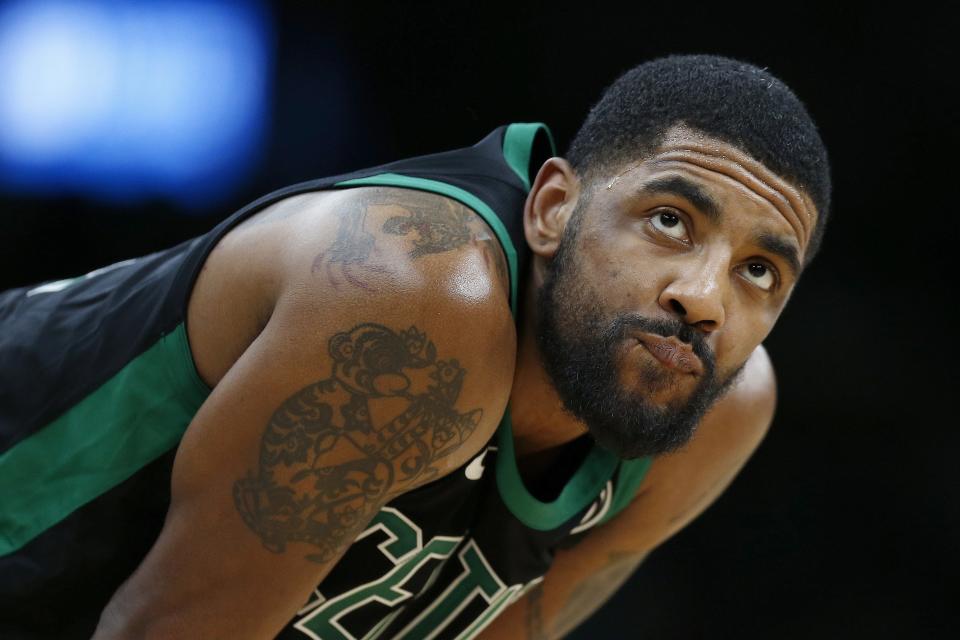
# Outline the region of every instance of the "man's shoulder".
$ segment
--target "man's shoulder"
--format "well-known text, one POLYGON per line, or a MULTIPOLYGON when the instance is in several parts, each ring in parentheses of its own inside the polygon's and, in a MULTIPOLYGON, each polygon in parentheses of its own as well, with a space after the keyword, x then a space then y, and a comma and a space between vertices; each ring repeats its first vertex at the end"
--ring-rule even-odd
POLYGON ((777 384, 772 361, 763 345, 759 345, 748 359, 742 371, 730 389, 710 410, 704 417, 694 437, 688 445, 674 456, 678 458, 690 457, 696 460, 706 457, 729 459, 732 464, 742 464, 758 445, 770 426, 776 406, 777 384))
POLYGON ((764 430, 768 427, 775 408, 777 395, 777 383, 773 364, 765 347, 761 344, 754 350, 744 367, 743 371, 727 394, 717 402, 718 413, 732 421, 758 429, 764 430))
POLYGON ((248 218, 224 236, 207 258, 193 290, 188 309, 191 345, 202 377, 213 387, 262 329, 283 297, 296 303, 298 321, 309 323, 330 312, 330 305, 364 307, 374 316, 388 316, 398 310, 448 316, 453 329, 466 312, 471 321, 460 329, 473 331, 475 341, 503 341, 504 329, 514 327, 510 307, 510 281, 504 253, 494 233, 474 211, 458 201, 437 194, 396 187, 361 187, 303 194, 282 200, 248 218))
POLYGON ((672 513, 673 522, 687 521, 716 498, 733 479, 757 448, 767 432, 772 421, 776 404, 776 381, 772 364, 768 354, 762 345, 754 351, 730 391, 714 405, 701 421, 693 438, 680 451, 660 456, 654 460, 639 496, 643 498, 637 502, 656 504, 659 510, 672 513))
POLYGON ((631 503, 613 522, 621 522, 617 527, 621 529, 631 548, 649 551, 686 525, 718 498, 738 474, 759 445, 771 423, 776 401, 776 384, 771 361, 761 345, 752 354, 734 386, 704 417, 691 441, 679 451, 659 456, 652 463, 640 489, 631 503))

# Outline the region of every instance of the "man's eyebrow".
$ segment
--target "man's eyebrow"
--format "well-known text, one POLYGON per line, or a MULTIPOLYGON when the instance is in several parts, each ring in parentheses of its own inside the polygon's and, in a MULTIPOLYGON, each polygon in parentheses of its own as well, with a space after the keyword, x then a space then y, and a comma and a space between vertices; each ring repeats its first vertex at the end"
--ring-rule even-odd
POLYGON ((668 176, 656 179, 644 184, 638 192, 652 194, 671 194, 684 198, 710 219, 717 222, 721 216, 721 211, 717 202, 702 188, 694 182, 680 176, 668 176))
POLYGON ((763 249, 780 257, 787 262, 793 272, 794 277, 798 277, 802 269, 799 253, 799 249, 795 243, 781 236, 765 232, 762 232, 754 238, 754 243, 763 249))

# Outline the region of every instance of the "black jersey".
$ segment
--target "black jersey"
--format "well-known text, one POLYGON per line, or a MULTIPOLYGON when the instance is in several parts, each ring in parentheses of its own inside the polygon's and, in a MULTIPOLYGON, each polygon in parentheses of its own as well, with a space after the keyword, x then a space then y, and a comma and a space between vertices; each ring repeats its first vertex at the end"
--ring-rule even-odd
MULTIPOLYGON (((210 391, 196 373, 184 327, 189 293, 209 252, 229 230, 255 213, 287 197, 313 191, 364 186, 392 186, 433 192, 458 200, 481 216, 496 234, 508 261, 512 308, 516 311, 517 285, 529 256, 522 232, 522 210, 530 184, 530 168, 553 149, 548 129, 541 124, 515 124, 498 128, 475 146, 401 161, 353 173, 301 183, 269 194, 234 214, 206 234, 166 250, 121 262, 80 277, 0 292, 0 638, 88 637, 114 590, 136 568, 159 534, 168 505, 172 461, 182 434, 210 391)), ((387 504, 360 535, 279 636, 283 638, 471 638, 546 573, 558 546, 569 544, 628 504, 640 483, 650 460, 622 461, 604 449, 580 441, 569 447, 550 475, 567 480, 542 502, 523 484, 516 465, 509 415, 505 415, 495 437, 470 463, 387 504)))

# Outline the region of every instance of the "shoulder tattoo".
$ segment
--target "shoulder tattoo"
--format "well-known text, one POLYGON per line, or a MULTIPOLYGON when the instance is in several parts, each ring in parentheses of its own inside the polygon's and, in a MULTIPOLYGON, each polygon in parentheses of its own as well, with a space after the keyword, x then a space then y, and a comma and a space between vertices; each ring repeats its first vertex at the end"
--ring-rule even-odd
POLYGON ((466 206, 436 194, 407 189, 385 188, 362 189, 361 194, 335 213, 338 223, 336 236, 330 246, 314 258, 312 272, 324 272, 331 284, 338 289, 344 283, 372 292, 378 291, 377 282, 394 274, 392 266, 378 253, 377 234, 399 236, 409 239, 408 256, 413 259, 453 251, 469 245, 480 248, 485 262, 502 281, 506 282, 506 265, 499 244, 486 225, 466 206), (398 213, 385 218, 378 229, 368 229, 368 214, 373 207, 390 207, 398 213))
POLYGON ((377 291, 374 282, 377 276, 390 275, 388 266, 371 262, 370 257, 375 250, 375 236, 365 229, 365 221, 369 207, 383 202, 381 189, 368 192, 364 191, 362 196, 335 213, 338 220, 337 234, 329 248, 315 256, 311 271, 323 271, 335 289, 339 289, 342 283, 346 282, 358 288, 370 291, 377 291))
POLYGON ((445 198, 421 198, 417 206, 409 209, 407 215, 391 217, 384 222, 383 232, 396 235, 413 235, 413 247, 408 254, 413 258, 454 250, 471 242, 475 237, 469 225, 473 215, 470 210, 445 198))
POLYGON ((460 413, 455 407, 467 371, 454 359, 438 359, 434 344, 414 326, 398 332, 370 322, 332 336, 327 347, 333 363, 330 376, 296 392, 274 411, 261 440, 258 468, 234 483, 234 504, 247 526, 260 537, 265 548, 282 553, 289 542, 306 542, 316 549, 306 557, 321 564, 330 561, 352 542, 396 486, 436 475, 434 463, 455 451, 477 427, 483 411, 479 408, 460 413))

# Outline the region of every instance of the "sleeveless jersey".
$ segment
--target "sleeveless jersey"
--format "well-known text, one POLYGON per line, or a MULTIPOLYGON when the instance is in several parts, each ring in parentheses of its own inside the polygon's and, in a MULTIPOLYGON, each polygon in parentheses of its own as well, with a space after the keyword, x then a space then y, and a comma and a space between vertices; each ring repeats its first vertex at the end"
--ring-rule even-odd
MULTIPOLYGON (((477 213, 493 230, 506 254, 511 284, 511 306, 516 313, 518 283, 530 256, 522 233, 522 213, 532 171, 553 150, 549 132, 543 124, 515 124, 499 128, 471 147, 404 160, 352 173, 305 182, 273 192, 235 213, 206 234, 160 252, 114 264, 79 277, 0 292, 0 638, 89 637, 111 595, 136 568, 159 534, 168 507, 171 466, 180 438, 210 391, 196 373, 184 325, 190 291, 208 254, 222 237, 246 218, 287 197, 308 192, 362 186, 392 186, 436 193, 459 201, 477 213)), ((471 638, 549 570, 556 548, 570 544, 629 504, 651 461, 624 461, 584 440, 570 444, 550 470, 560 485, 531 493, 518 474, 508 413, 488 446, 464 466, 390 502, 373 519, 278 637, 292 639, 471 638)))

